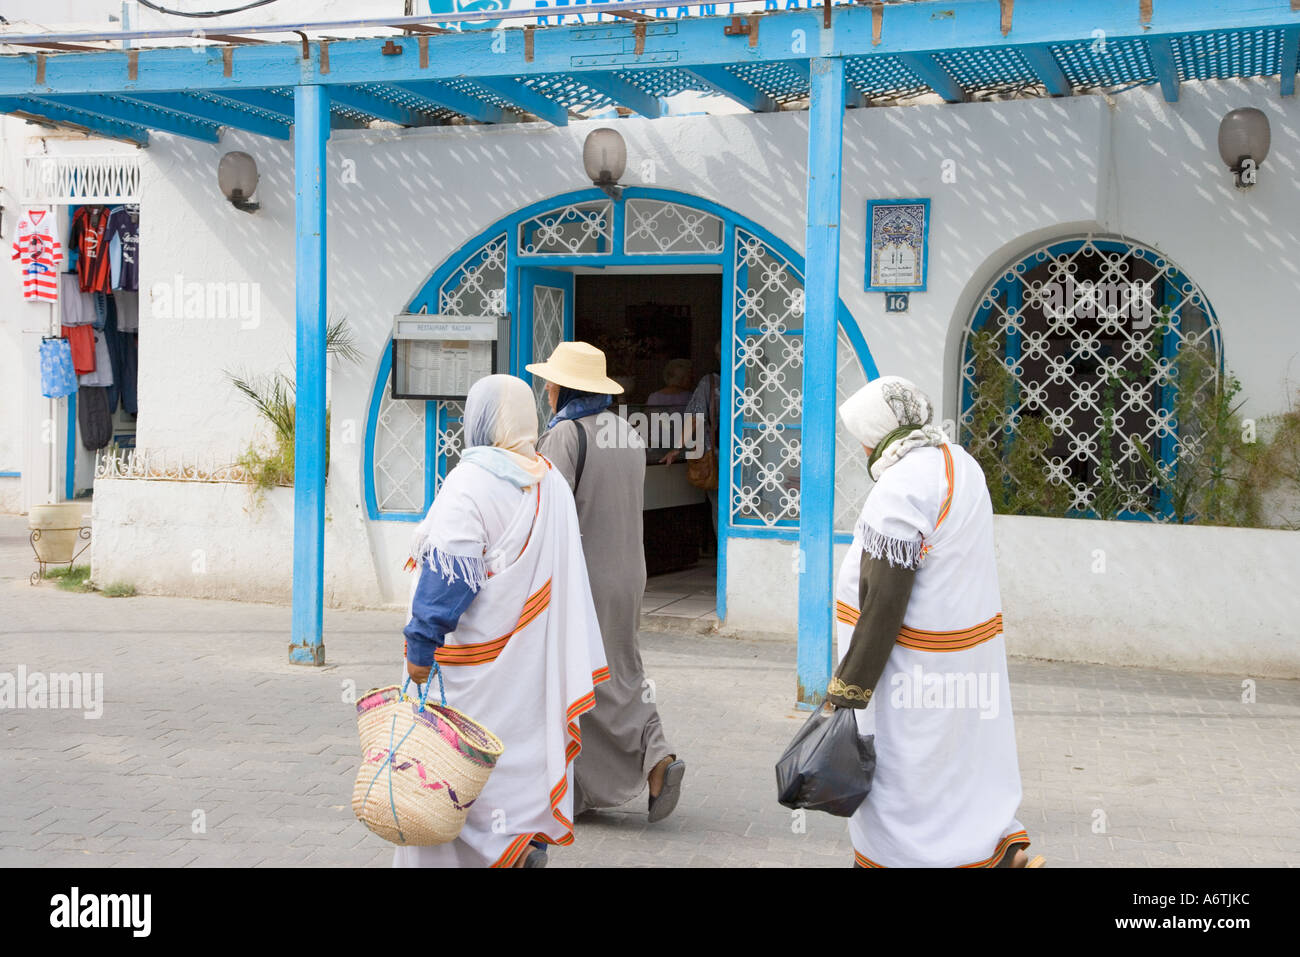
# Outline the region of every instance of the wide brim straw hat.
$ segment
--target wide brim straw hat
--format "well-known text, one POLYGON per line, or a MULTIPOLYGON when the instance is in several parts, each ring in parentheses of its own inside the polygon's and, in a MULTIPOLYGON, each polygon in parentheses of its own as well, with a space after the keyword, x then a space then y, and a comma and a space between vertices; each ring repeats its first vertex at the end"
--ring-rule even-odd
POLYGON ((525 367, 528 372, 564 387, 597 394, 621 394, 625 391, 620 384, 606 375, 606 358, 601 350, 585 342, 561 342, 545 362, 529 364, 525 367))

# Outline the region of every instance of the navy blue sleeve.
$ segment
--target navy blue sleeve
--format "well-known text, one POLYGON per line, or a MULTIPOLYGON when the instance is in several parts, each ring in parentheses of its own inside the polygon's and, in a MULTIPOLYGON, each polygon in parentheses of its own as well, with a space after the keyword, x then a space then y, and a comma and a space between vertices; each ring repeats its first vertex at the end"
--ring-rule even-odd
POLYGON ((460 618, 478 594, 459 576, 450 584, 426 563, 422 567, 412 606, 412 617, 405 629, 407 661, 418 666, 429 666, 433 664, 435 652, 443 643, 446 634, 454 630, 460 618))

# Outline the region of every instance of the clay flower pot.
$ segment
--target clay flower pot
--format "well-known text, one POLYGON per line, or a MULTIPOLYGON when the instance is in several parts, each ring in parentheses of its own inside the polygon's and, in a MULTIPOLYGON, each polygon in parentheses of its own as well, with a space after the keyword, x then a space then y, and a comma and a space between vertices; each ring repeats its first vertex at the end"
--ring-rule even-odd
POLYGON ((31 506, 28 526, 33 532, 32 543, 39 561, 49 564, 66 564, 71 562, 76 552, 80 537, 80 529, 84 526, 85 503, 66 502, 31 506))

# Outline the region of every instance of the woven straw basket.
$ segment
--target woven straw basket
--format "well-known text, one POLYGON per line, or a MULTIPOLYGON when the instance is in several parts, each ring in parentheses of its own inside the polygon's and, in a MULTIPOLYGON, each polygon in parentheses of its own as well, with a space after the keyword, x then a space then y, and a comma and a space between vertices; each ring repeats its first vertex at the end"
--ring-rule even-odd
POLYGON ((401 688, 392 686, 367 692, 357 704, 362 763, 355 782, 352 805, 357 818, 376 834, 397 845, 420 846, 444 844, 457 838, 471 806, 478 797, 504 748, 497 736, 453 708, 421 703, 404 695, 401 688))

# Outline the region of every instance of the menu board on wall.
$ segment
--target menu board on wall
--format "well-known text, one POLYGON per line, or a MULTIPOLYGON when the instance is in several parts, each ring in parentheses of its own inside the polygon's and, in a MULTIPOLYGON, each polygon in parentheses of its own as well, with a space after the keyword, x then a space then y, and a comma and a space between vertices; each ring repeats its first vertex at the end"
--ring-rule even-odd
POLYGON ((395 318, 392 341, 392 397, 398 399, 463 400, 476 381, 497 371, 497 345, 501 316, 445 316, 421 314, 403 314, 395 318))

